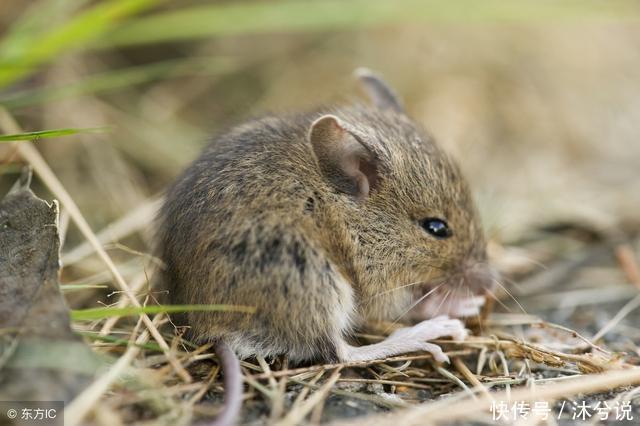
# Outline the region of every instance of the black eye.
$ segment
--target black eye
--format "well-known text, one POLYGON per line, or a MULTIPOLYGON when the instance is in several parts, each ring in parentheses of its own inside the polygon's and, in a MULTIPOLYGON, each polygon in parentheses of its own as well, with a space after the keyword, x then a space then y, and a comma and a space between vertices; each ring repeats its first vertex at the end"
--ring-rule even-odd
POLYGON ((452 232, 445 221, 435 218, 428 218, 421 221, 420 224, 424 230, 435 237, 439 239, 444 239, 448 238, 452 236, 452 232))

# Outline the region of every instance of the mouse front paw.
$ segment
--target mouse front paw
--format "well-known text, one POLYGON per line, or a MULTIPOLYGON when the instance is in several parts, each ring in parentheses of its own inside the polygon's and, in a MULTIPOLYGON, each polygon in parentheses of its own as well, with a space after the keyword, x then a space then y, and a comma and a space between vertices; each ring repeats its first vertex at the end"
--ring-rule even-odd
POLYGON ((430 352, 438 362, 449 362, 448 358, 441 348, 435 344, 426 341, 444 337, 452 337, 456 340, 464 340, 467 335, 467 331, 461 321, 456 319, 451 319, 446 316, 440 316, 432 319, 423 321, 411 327, 399 329, 394 332, 389 336, 389 340, 397 342, 411 350, 420 350, 430 352))
POLYGON ((451 319, 447 316, 443 315, 432 319, 423 321, 411 327, 399 329, 391 334, 389 338, 398 339, 403 339, 421 341, 426 341, 448 336, 452 337, 456 340, 464 340, 467 335, 467 331, 461 321, 457 319, 451 319))
POLYGON ((411 327, 398 329, 389 335, 387 339, 374 344, 357 347, 352 346, 344 341, 338 346, 338 355, 340 360, 344 362, 361 361, 376 359, 383 359, 387 357, 411 352, 420 351, 430 352, 437 362, 448 362, 448 358, 439 345, 427 341, 442 337, 450 336, 457 340, 464 340, 468 332, 461 321, 445 316, 441 316, 430 320, 423 321, 411 327))

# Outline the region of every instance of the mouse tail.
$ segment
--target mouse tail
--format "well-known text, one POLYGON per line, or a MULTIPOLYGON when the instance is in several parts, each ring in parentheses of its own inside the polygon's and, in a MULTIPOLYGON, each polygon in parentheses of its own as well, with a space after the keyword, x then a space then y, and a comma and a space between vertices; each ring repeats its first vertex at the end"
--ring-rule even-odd
POLYGON ((215 345, 215 352, 218 359, 221 364, 221 368, 224 375, 224 405, 222 411, 214 421, 207 426, 230 426, 237 423, 238 417, 242 404, 242 396, 243 386, 242 373, 240 367, 240 362, 237 356, 234 352, 227 344, 222 341, 218 341, 215 345))

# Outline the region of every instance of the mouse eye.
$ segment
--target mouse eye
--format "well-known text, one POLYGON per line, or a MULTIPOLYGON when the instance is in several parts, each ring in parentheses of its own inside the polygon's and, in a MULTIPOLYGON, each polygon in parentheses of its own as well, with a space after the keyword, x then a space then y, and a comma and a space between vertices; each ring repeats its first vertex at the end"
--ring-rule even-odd
POLYGON ((438 239, 444 239, 448 238, 452 236, 452 232, 446 222, 440 219, 434 218, 428 218, 421 221, 420 220, 420 224, 424 230, 430 234, 438 239))

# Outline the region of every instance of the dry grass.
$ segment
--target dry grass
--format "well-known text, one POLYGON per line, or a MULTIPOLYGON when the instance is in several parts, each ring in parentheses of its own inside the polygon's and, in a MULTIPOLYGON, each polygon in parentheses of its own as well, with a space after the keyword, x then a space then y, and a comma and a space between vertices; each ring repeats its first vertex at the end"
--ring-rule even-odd
MULTIPOLYGON (((290 369, 280 360, 273 366, 263 359, 243 362, 247 404, 258 405, 269 412, 268 422, 280 425, 292 425, 307 421, 319 423, 329 394, 333 394, 347 401, 353 399, 365 401, 382 407, 404 409, 396 414, 387 414, 343 424, 379 423, 423 424, 426 415, 432 423, 468 418, 481 419, 487 415, 489 401, 551 401, 640 383, 640 370, 635 366, 640 350, 636 343, 636 357, 608 350, 568 327, 547 322, 527 313, 502 313, 470 323, 483 336, 473 336, 463 341, 435 341, 447 348, 455 371, 435 363, 430 354, 401 356, 372 362, 320 365, 290 369), (430 390, 432 397, 451 395, 443 400, 415 406, 399 396, 415 390, 430 390), (533 342, 527 339, 526 329, 541 330, 549 342, 533 342), (335 385, 339 383, 367 384, 366 391, 345 391, 335 385), (512 391, 510 386, 524 384, 524 388, 512 391), (495 387, 505 387, 502 392, 490 392, 495 387), (372 393, 369 388, 376 385, 378 390, 372 393), (474 374, 468 365, 476 365, 474 374)), ((84 423, 89 418, 98 423, 104 422, 101 416, 124 423, 140 420, 139 410, 144 406, 145 416, 163 422, 213 414, 209 403, 199 403, 208 392, 220 393, 219 371, 209 346, 194 347, 173 334, 173 327, 164 327, 166 338, 160 335, 159 326, 168 323, 160 313, 151 323, 145 322, 146 314, 132 328, 118 324, 115 317, 100 323, 78 325, 78 329, 88 331, 100 329, 100 336, 113 335, 128 341, 128 345, 98 343, 95 350, 117 355, 117 361, 76 398, 65 410, 66 423, 72 425, 84 423), (162 352, 143 351, 142 347, 155 332, 162 352), (128 374, 136 384, 122 382, 128 374), (196 379, 192 380, 185 368, 191 370, 196 379), (165 340, 172 341, 170 349, 165 340)), ((146 280, 138 280, 134 289, 128 286, 68 194, 32 145, 17 145, 17 151, 36 171, 80 226, 94 249, 121 283, 123 291, 117 306, 141 306, 137 293, 146 280)), ((611 247, 619 266, 630 285, 638 287, 638 266, 634 250, 628 243, 611 247)), ((593 338, 600 339, 637 306, 638 295, 619 310, 593 338)), ((392 330, 399 324, 370 324, 370 329, 392 330)), ((383 335, 370 334, 359 336, 364 340, 381 340, 383 335)), ((504 295, 513 298, 519 308, 525 310, 506 289, 504 295)), ((6 112, 2 123, 11 123, 11 117, 6 112)), ((134 213, 150 212, 144 205, 134 213)), ((9 131, 21 131, 15 124, 9 131)), ((126 216, 117 223, 128 221, 126 216)))

